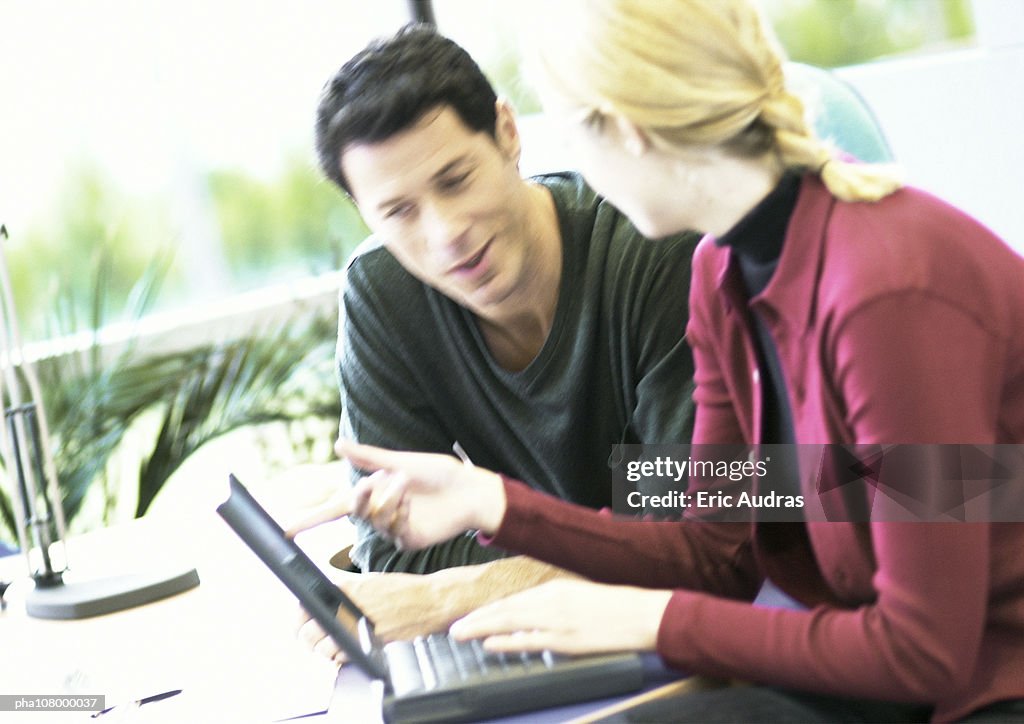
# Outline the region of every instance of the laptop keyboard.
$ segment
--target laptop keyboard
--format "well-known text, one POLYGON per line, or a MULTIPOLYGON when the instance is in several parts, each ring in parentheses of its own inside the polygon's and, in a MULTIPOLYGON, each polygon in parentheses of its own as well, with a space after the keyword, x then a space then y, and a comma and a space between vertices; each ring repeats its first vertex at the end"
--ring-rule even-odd
POLYGON ((449 687, 483 677, 492 678, 504 675, 513 676, 552 668, 569 657, 555 655, 548 651, 532 653, 499 653, 485 651, 480 640, 458 641, 446 634, 435 634, 408 641, 397 641, 386 644, 383 649, 395 696, 401 696, 407 693, 449 687))

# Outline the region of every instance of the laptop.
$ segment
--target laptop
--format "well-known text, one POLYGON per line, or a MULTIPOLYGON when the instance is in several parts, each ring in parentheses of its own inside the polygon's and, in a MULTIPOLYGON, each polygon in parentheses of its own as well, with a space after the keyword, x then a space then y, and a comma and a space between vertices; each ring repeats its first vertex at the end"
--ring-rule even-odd
POLYGON ((573 657, 555 655, 550 652, 505 654, 484 651, 479 641, 461 642, 441 633, 405 641, 383 642, 375 636, 373 622, 308 557, 257 502, 235 476, 231 475, 229 498, 216 511, 297 598, 302 606, 345 653, 351 663, 372 679, 383 682, 383 721, 398 723, 475 721, 623 694, 641 689, 645 681, 642 657, 635 653, 573 657), (354 633, 340 619, 348 619, 354 633))

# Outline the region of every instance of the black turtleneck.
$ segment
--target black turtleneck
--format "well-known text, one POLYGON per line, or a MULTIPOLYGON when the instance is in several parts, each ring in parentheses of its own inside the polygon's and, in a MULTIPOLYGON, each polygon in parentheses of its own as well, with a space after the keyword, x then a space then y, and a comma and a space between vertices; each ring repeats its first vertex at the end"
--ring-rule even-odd
MULTIPOLYGON (((781 255, 788 223, 796 204, 801 180, 799 174, 787 173, 772 191, 723 236, 717 240, 717 245, 729 247, 740 269, 748 299, 755 297, 765 289, 774 273, 781 255)), ((760 316, 754 311, 751 315, 754 327, 763 400, 762 439, 765 444, 792 444, 796 442, 791 408, 784 378, 774 341, 760 316)), ((796 480, 789 479, 776 484, 776 489, 795 484, 796 480)))
POLYGON ((795 207, 800 187, 800 176, 795 173, 786 173, 776 187, 725 234, 716 241, 719 246, 728 246, 739 261, 749 297, 754 297, 765 288, 773 273, 781 254, 789 219, 795 207))

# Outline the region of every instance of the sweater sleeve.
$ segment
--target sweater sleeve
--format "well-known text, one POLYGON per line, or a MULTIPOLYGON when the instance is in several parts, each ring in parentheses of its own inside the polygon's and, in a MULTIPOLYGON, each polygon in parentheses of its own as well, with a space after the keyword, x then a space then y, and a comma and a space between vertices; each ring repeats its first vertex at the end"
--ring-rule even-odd
MULTIPOLYGON (((869 526, 877 569, 873 579, 876 599, 853 610, 825 607, 802 612, 752 608, 685 591, 675 593, 661 621, 657 650, 670 664, 696 671, 837 695, 934 704, 962 692, 971 680, 985 625, 989 593, 991 524, 983 523, 870 522, 869 526)), ((896 295, 876 301, 849 315, 833 337, 830 371, 845 401, 856 441, 870 443, 993 443, 997 439, 996 422, 1004 345, 973 318, 934 296, 896 295)))

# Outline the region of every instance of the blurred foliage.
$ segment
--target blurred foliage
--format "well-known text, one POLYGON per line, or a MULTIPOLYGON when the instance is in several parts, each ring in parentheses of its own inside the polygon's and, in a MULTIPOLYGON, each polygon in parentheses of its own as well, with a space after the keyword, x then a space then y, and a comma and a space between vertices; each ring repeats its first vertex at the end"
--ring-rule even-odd
POLYGON ((270 183, 260 181, 239 171, 220 170, 209 173, 209 186, 220 231, 224 253, 233 272, 243 277, 267 276, 270 270, 280 267, 300 267, 304 273, 315 273, 339 268, 352 249, 369 233, 352 203, 304 161, 292 158, 279 178, 270 183))
MULTIPOLYGON (((47 217, 25 230, 9 229, 12 239, 4 246, 12 278, 13 291, 25 340, 40 339, 92 328, 93 303, 100 302, 105 306, 104 320, 117 321, 129 314, 127 304, 133 288, 155 256, 166 257, 172 241, 166 214, 157 202, 127 198, 95 165, 79 163, 69 168, 66 181, 47 217), (97 267, 100 256, 105 256, 102 297, 93 296, 97 277, 89 272, 97 267)), ((161 276, 167 284, 181 281, 169 265, 161 276)))
MULTIPOLYGON (((970 0, 761 0, 764 9, 790 59, 826 68, 857 64, 880 58, 966 42, 975 34, 970 0)), ((481 65, 498 92, 509 98, 521 115, 540 111, 538 97, 522 74, 522 55, 518 43, 510 35, 515 24, 496 15, 494 35, 489 52, 478 57, 481 65)), ((514 14, 521 11, 518 4, 479 3, 467 0, 461 4, 446 0, 446 13, 440 16, 442 32, 451 32, 456 40, 460 40, 460 13, 499 11, 514 14)))
POLYGON ((523 59, 513 39, 507 35, 500 35, 490 56, 481 59, 481 66, 497 93, 510 101, 517 114, 526 115, 540 112, 542 108, 539 97, 523 71, 523 59))
POLYGON ((765 9, 783 46, 791 59, 823 67, 835 67, 856 64, 883 57, 915 51, 931 46, 963 41, 973 36, 974 30, 969 0, 763 0, 765 9))
MULTIPOLYGON (((181 236, 189 230, 191 220, 171 218, 170 199, 152 199, 128 195, 94 165, 83 163, 71 166, 50 214, 27 229, 9 229, 11 237, 6 250, 25 339, 42 339, 93 328, 88 317, 93 280, 85 271, 94 267, 100 250, 107 255, 103 304, 107 305, 106 323, 126 320, 128 294, 156 255, 167 261, 161 295, 152 308, 158 310, 188 301, 194 292, 187 277, 181 236)), ((369 234, 352 202, 327 181, 308 163, 294 157, 277 177, 267 182, 238 171, 212 170, 198 180, 208 186, 196 195, 209 201, 221 247, 205 252, 225 260, 229 278, 222 280, 217 289, 221 296, 283 280, 340 268, 350 251, 369 234)), ((209 290, 201 290, 203 298, 210 298, 209 290)))

